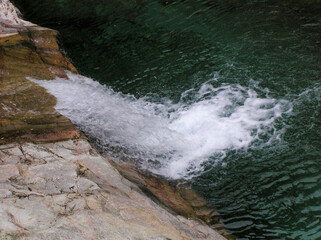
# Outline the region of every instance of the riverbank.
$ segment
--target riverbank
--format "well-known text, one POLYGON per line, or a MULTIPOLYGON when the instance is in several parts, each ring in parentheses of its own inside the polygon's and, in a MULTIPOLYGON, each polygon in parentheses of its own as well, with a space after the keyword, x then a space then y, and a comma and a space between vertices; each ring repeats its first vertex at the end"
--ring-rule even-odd
POLYGON ((149 239, 226 239, 204 223, 200 218, 206 221, 208 215, 213 219, 215 210, 188 188, 172 188, 166 181, 151 177, 144 177, 131 168, 110 163, 107 156, 101 156, 69 120, 54 109, 57 100, 43 88, 30 81, 26 77, 42 80, 49 80, 57 77, 68 78, 64 71, 78 72, 62 52, 57 42, 58 32, 23 21, 18 16, 18 12, 9 1, 2 1, 1 10, 0 55, 0 214, 0 238, 9 239, 149 239), (131 182, 122 176, 119 171, 135 183, 131 182))

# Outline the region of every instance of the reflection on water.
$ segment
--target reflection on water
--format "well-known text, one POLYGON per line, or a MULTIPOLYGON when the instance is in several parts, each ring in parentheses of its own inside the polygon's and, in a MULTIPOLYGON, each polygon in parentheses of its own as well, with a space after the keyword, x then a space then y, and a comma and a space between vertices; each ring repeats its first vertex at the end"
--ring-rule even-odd
MULTIPOLYGON (((64 48, 82 74, 93 78, 111 87, 116 91, 132 94, 137 98, 144 97, 149 103, 157 105, 170 101, 173 105, 197 106, 195 95, 209 79, 216 79, 210 83, 213 89, 219 89, 223 86, 242 86, 248 89, 257 84, 258 98, 283 99, 291 104, 292 108, 291 114, 284 115, 273 123, 275 128, 284 131, 279 141, 263 146, 251 146, 247 148, 228 148, 222 160, 217 164, 215 156, 210 156, 202 165, 203 173, 191 180, 195 188, 217 207, 226 227, 240 239, 321 239, 321 195, 320 190, 321 140, 320 93, 321 71, 321 6, 310 1, 258 1, 188 0, 112 0, 100 1, 86 0, 82 1, 74 0, 46 1, 16 0, 29 20, 57 29, 62 33, 64 48), (188 94, 182 94, 189 90, 188 94)), ((209 125, 207 129, 214 129, 214 125, 209 125)), ((234 105, 239 104, 235 98, 234 105)))

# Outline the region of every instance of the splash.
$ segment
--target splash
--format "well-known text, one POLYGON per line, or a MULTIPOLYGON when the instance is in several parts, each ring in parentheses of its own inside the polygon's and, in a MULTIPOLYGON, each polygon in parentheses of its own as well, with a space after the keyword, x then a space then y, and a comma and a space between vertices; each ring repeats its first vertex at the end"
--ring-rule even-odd
POLYGON ((111 89, 83 76, 68 73, 69 80, 59 78, 49 81, 34 81, 45 88, 58 99, 57 110, 68 118, 90 137, 97 139, 97 143, 112 155, 116 157, 127 156, 138 160, 142 167, 147 168, 152 171, 170 178, 182 178, 190 177, 197 172, 202 171, 202 165, 211 157, 216 157, 218 161, 223 158, 226 152, 231 150, 246 149, 251 146, 256 145, 262 146, 278 139, 282 131, 275 127, 275 120, 282 118, 282 115, 291 111, 291 104, 287 101, 274 99, 267 96, 260 97, 256 90, 238 85, 224 85, 215 89, 210 81, 205 83, 198 89, 192 89, 182 94, 181 100, 176 104, 169 101, 155 103, 144 98, 138 99, 130 95, 115 92, 111 89))

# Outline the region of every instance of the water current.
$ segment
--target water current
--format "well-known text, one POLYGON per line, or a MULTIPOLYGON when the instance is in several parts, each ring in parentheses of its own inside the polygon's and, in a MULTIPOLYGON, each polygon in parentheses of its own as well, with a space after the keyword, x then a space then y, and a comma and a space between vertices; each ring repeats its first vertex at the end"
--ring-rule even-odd
POLYGON ((57 110, 68 117, 96 142, 98 146, 116 159, 122 160, 133 159, 142 167, 171 179, 182 179, 192 184, 193 188, 215 206, 225 228, 239 239, 321 239, 321 40, 321 6, 310 1, 222 1, 217 0, 151 1, 77 1, 69 0, 47 1, 16 1, 27 19, 61 31, 64 49, 82 75, 68 73, 70 80, 36 81, 58 98, 57 110))

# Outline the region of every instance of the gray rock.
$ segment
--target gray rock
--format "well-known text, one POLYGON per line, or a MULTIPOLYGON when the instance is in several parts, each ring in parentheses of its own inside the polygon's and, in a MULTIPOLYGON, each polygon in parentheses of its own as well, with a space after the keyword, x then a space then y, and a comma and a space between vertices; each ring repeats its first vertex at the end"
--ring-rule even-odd
POLYGON ((25 143, 21 145, 1 145, 0 150, 0 156, 6 156, 0 167, 0 233, 8 239, 111 239, 116 240, 133 239, 144 239, 148 240, 155 239, 226 239, 203 223, 170 213, 141 192, 137 186, 125 179, 111 166, 109 162, 95 151, 86 140, 69 141, 44 144, 25 143))

